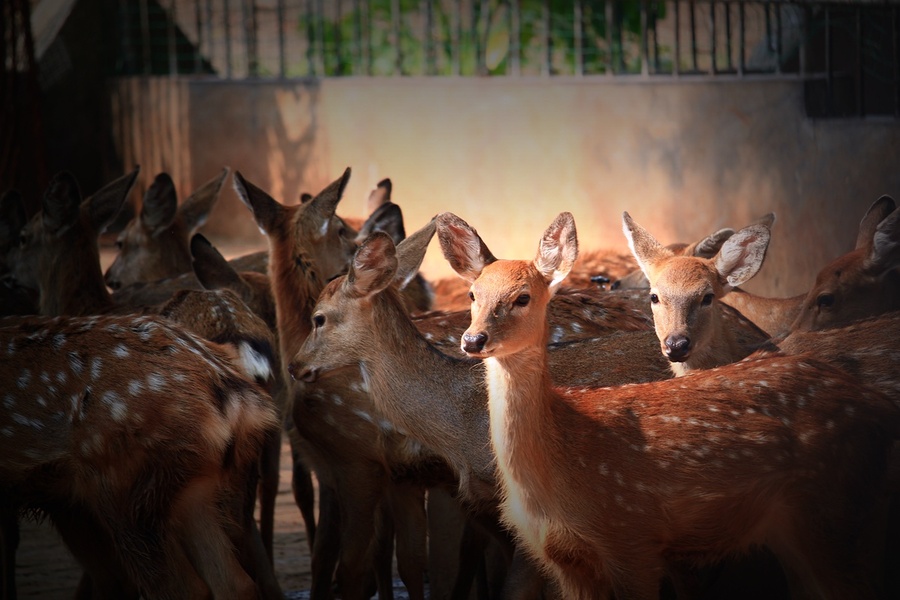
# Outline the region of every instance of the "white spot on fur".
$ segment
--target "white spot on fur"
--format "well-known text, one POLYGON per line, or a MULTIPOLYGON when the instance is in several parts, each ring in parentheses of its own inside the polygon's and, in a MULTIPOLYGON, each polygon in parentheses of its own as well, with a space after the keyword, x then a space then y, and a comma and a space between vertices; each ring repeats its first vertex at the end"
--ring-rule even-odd
POLYGON ((147 385, 151 391, 157 392, 162 390, 165 386, 166 381, 164 376, 160 374, 156 373, 152 373, 147 375, 147 385))
POLYGON ((116 357, 122 359, 126 358, 131 354, 127 347, 123 344, 119 344, 114 348, 113 352, 116 357))
POLYGON ((144 390, 144 386, 142 382, 138 380, 134 380, 129 383, 128 388, 128 392, 130 396, 136 396, 144 390))
POLYGON ((242 363, 245 373, 252 378, 262 381, 267 381, 274 376, 272 366, 267 357, 256 351, 248 342, 241 342, 238 349, 241 363, 242 363))
POLYGON ((23 369, 17 381, 17 387, 22 390, 26 389, 29 385, 31 380, 31 372, 27 369, 23 369))
POLYGON ((99 357, 94 357, 91 361, 91 376, 93 380, 97 380, 101 374, 102 366, 102 359, 99 357))
POLYGON ((119 394, 113 391, 106 391, 100 400, 109 407, 111 416, 115 422, 122 422, 127 414, 127 407, 119 394))

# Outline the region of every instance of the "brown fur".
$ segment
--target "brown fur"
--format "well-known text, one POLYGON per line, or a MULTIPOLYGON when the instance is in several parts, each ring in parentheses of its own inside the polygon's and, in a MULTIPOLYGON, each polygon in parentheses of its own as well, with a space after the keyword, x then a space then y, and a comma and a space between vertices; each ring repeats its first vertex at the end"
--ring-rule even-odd
MULTIPOLYGON (((618 597, 657 598, 662 574, 673 559, 707 563, 767 543, 801 588, 822 598, 874 597, 857 560, 860 530, 880 488, 889 447, 900 431, 900 411, 887 399, 845 373, 810 356, 760 356, 674 380, 608 389, 556 389, 551 385, 545 347, 547 302, 578 253, 573 219, 564 212, 546 231, 535 261, 493 261, 478 269, 457 269, 471 281, 476 300, 463 344, 486 362, 492 438, 505 491, 504 517, 527 547, 558 579, 567 598, 597 598, 609 589, 618 597)), ((468 265, 474 232, 456 216, 440 215, 437 225, 443 251, 458 264, 468 265)))

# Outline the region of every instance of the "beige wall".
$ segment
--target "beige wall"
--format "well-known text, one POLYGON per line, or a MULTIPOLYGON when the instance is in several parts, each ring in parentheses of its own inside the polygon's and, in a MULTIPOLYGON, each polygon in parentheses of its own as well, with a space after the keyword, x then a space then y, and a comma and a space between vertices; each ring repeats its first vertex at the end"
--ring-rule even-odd
MULTIPOLYGON (((173 170, 182 197, 228 164, 281 201, 293 203, 302 191, 316 192, 350 166, 354 171, 339 213, 362 217, 368 192, 383 177, 393 179, 395 201, 402 206, 409 232, 440 211, 453 211, 477 228, 496 255, 509 258, 532 257, 540 234, 558 212, 566 209, 575 215, 582 249, 609 247, 626 249, 620 217, 624 209, 665 243, 694 240, 722 227, 739 227, 770 210, 778 215, 765 267, 748 288, 761 293, 783 296, 803 292, 823 263, 851 248, 862 213, 883 193, 900 199, 900 121, 813 121, 804 117, 802 83, 789 81, 662 82, 576 79, 345 78, 312 82, 228 82, 181 79, 120 81, 113 95, 114 114, 121 131, 144 132, 117 135, 124 164, 141 163, 146 182, 160 169, 173 170)), ((263 247, 264 242, 247 211, 229 187, 204 231, 216 243, 263 247)), ((432 278, 451 275, 434 242, 422 268, 432 278)))

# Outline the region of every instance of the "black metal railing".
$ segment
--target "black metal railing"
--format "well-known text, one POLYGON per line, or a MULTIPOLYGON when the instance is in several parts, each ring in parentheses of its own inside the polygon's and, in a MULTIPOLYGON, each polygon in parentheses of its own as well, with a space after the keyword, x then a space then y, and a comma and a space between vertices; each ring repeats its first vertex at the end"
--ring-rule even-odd
POLYGON ((121 0, 120 7, 122 57, 117 74, 210 74, 229 79, 362 76, 499 76, 679 78, 767 76, 801 78, 806 84, 808 113, 815 117, 884 115, 900 118, 900 6, 886 2, 813 2, 706 0, 651 1, 623 0, 121 0))

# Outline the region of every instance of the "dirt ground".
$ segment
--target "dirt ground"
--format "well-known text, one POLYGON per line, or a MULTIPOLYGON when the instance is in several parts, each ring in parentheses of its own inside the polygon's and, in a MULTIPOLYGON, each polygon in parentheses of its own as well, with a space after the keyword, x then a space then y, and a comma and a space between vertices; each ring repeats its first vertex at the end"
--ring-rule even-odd
MULTIPOLYGON (((52 600, 71 600, 81 574, 80 569, 49 524, 23 521, 21 525, 21 541, 16 557, 17 563, 16 576, 19 599, 52 600)), ((305 529, 299 511, 294 503, 290 488, 291 474, 291 458, 286 440, 282 448, 281 473, 278 497, 276 503, 276 518, 274 542, 275 570, 283 590, 289 598, 303 598, 311 585, 310 560, 305 529)))

